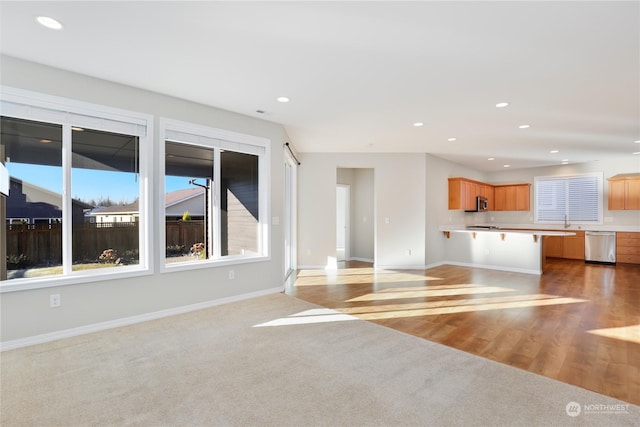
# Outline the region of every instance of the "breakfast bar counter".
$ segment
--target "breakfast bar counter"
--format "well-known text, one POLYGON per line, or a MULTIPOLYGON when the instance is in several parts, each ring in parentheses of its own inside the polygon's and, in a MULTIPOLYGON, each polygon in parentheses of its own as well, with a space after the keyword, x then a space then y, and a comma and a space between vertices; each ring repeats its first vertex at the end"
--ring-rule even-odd
POLYGON ((576 232, 566 231, 556 231, 529 229, 504 229, 492 226, 441 226, 440 229, 446 238, 445 247, 445 258, 447 262, 456 265, 486 268, 535 274, 542 274, 545 266, 544 236, 574 236, 576 232))

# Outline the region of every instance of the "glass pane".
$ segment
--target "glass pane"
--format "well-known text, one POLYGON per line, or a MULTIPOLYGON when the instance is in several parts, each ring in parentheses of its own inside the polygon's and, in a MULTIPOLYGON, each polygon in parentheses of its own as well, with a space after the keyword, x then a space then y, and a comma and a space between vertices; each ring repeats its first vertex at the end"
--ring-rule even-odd
POLYGON ((74 203, 72 226, 72 258, 74 271, 134 264, 139 264, 139 184, 138 137, 88 129, 72 128, 72 156, 71 187, 74 203))
POLYGON ((7 250, 6 269, 2 269, 3 275, 2 280, 29 277, 39 277, 62 274, 62 218, 63 214, 62 191, 62 126, 45 123, 2 117, 1 122, 0 152, 10 175, 10 185, 9 194, 3 205, 6 221, 4 236, 7 250))
POLYGON ((165 142, 165 213, 166 263, 185 262, 195 262, 209 258, 212 253, 212 246, 209 238, 211 222, 210 217, 211 191, 213 179, 213 166, 214 156, 213 149, 170 141, 165 142))
POLYGON ((222 151, 221 157, 221 239, 222 255, 246 255, 259 253, 259 210, 258 165, 258 156, 228 151, 222 151))

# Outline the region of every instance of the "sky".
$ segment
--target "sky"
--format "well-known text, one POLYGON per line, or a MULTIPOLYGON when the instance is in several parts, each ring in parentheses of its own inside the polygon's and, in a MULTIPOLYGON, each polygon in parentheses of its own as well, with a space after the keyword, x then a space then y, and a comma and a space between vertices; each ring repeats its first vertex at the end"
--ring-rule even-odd
MULTIPOLYGON (((137 174, 124 172, 74 168, 72 172, 72 188, 71 192, 75 200, 89 201, 109 198, 113 202, 131 203, 137 199, 139 191, 139 184, 137 174)), ((8 162, 6 166, 9 172, 10 176, 57 193, 62 194, 62 167, 27 164, 8 162)), ((165 181, 166 193, 180 189, 191 188, 186 177, 168 177, 165 181)))

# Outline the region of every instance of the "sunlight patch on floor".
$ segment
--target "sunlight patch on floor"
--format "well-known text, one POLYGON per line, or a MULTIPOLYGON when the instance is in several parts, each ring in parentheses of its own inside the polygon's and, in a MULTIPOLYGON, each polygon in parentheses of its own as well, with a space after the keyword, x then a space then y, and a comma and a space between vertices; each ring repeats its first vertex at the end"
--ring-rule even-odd
POLYGON ((547 306, 565 304, 582 303, 588 301, 582 299, 557 297, 549 299, 534 299, 530 300, 472 305, 456 306, 410 310, 406 309, 379 313, 370 313, 358 314, 357 316, 364 320, 376 320, 426 316, 433 316, 437 315, 458 313, 508 309, 547 306))
POLYGON ((450 296, 461 295, 466 295, 503 292, 514 292, 515 289, 499 287, 479 286, 480 287, 445 289, 432 289, 431 287, 415 288, 400 292, 390 289, 384 292, 376 293, 371 293, 347 300, 346 302, 358 302, 384 300, 417 298, 450 296))
POLYGON ((435 301, 411 303, 350 307, 338 308, 340 312, 353 315, 394 311, 401 311, 423 309, 430 308, 453 307, 506 303, 552 299, 557 299, 557 296, 545 294, 533 294, 531 295, 518 295, 491 297, 468 299, 454 299, 435 301))
POLYGON ((358 318, 332 309, 313 309, 290 315, 287 317, 277 319, 267 322, 255 325, 252 327, 261 327, 284 326, 336 322, 359 320, 358 318))
POLYGON ((630 326, 619 327, 596 329, 587 331, 588 333, 600 336, 636 343, 640 344, 640 325, 632 325, 630 326))
POLYGON ((368 283, 414 282, 434 281, 443 280, 442 278, 413 273, 382 270, 376 270, 372 268, 350 268, 346 269, 339 269, 334 271, 318 270, 302 270, 298 272, 297 280, 294 286, 324 286, 368 283))

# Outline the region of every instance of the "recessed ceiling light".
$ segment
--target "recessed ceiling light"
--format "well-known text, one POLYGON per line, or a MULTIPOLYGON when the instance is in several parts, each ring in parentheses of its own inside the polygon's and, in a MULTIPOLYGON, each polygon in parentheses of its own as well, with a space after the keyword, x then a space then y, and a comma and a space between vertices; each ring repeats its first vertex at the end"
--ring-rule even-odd
POLYGON ((559 152, 559 150, 551 150, 550 152, 551 154, 555 154, 559 152))
POLYGON ((55 30, 61 30, 63 29, 63 25, 58 21, 50 17, 43 16, 39 16, 35 18, 38 23, 43 26, 50 29, 55 30))
POLYGON ((510 105, 508 102, 499 102, 501 103, 497 103, 496 106, 498 108, 502 108, 506 107, 510 105))
POLYGON ((506 164, 502 166, 505 168, 508 168, 512 166, 508 164, 506 164))
POLYGON ((282 97, 278 97, 277 100, 278 102, 285 103, 289 102, 291 100, 287 97, 281 96, 282 97))
POLYGON ((495 158, 491 157, 486 160, 491 161, 495 160, 495 158))
POLYGON ((633 142, 639 144, 640 144, 640 140, 636 140, 636 141, 633 142))
POLYGON ((530 125, 526 124, 522 124, 524 125, 520 125, 519 128, 521 129, 525 129, 530 128, 530 125))
POLYGON ((568 159, 563 159, 562 162, 567 162, 570 160, 568 159))
POLYGON ((639 155, 640 153, 640 152, 635 152, 631 154, 635 155, 639 155))
POLYGON ((47 144, 52 142, 52 140, 48 139, 40 139, 40 142, 44 144, 47 144))
POLYGON ((413 123, 413 126, 416 127, 420 127, 424 125, 425 124, 421 122, 420 122, 413 123))
POLYGON ((454 137, 451 138, 448 138, 448 141, 451 142, 458 140, 454 137))

